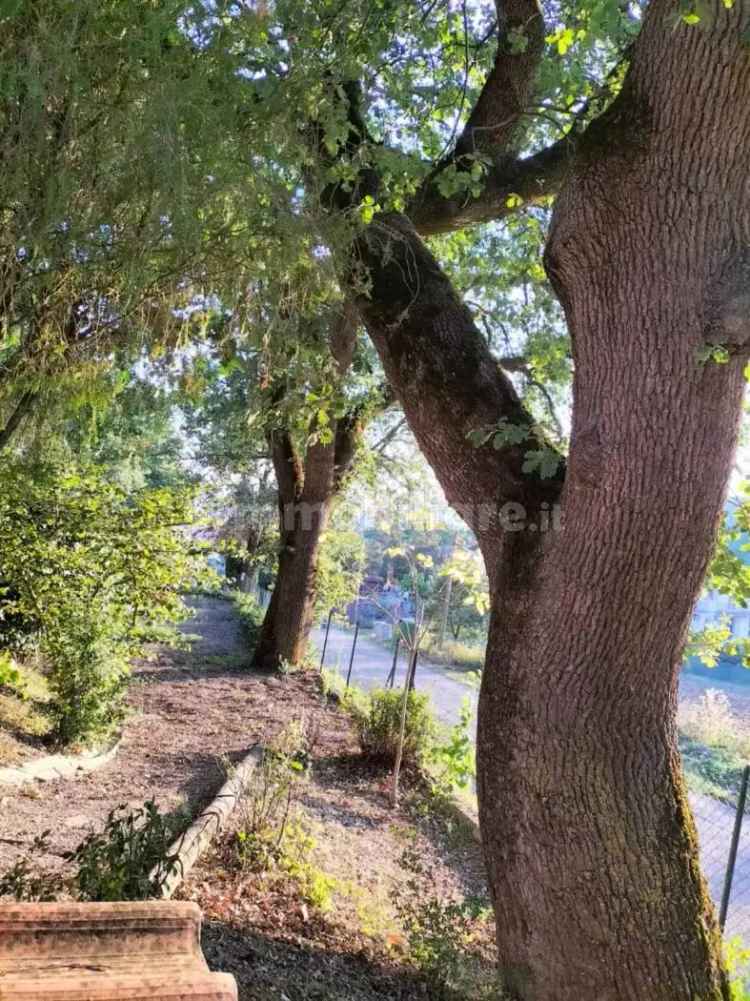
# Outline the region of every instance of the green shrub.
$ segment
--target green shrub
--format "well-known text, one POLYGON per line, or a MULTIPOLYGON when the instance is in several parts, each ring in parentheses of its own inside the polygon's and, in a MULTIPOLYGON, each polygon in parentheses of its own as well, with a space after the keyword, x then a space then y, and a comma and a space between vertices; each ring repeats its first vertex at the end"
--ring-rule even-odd
POLYGON ((240 592, 233 592, 231 597, 239 618, 250 649, 254 649, 257 643, 260 632, 265 615, 265 611, 253 595, 240 592))
POLYGON ((129 659, 140 650, 137 631, 143 624, 176 621, 185 614, 180 592, 197 579, 200 563, 179 527, 191 521, 191 503, 188 495, 163 489, 127 492, 92 469, 72 471, 51 465, 29 465, 7 462, 0 480, 0 573, 3 614, 34 622, 36 647, 45 662, 52 699, 51 710, 58 738, 65 743, 84 742, 106 735, 119 721, 129 659))
POLYGON ((263 871, 280 862, 282 854, 282 843, 301 779, 307 774, 309 759, 309 748, 301 722, 295 720, 280 733, 266 750, 261 761, 242 785, 238 802, 239 821, 235 837, 238 859, 243 866, 253 871, 263 871))
POLYGON ((424 867, 417 853, 411 848, 402 853, 401 866, 407 874, 406 880, 393 891, 392 900, 406 937, 410 958, 425 979, 430 998, 436 1001, 497 1001, 501 997, 493 964, 486 961, 472 948, 480 924, 487 921, 491 912, 488 901, 476 898, 456 899, 442 899, 428 893, 428 887, 434 882, 432 873, 424 867))
POLYGON ((301 896, 304 901, 324 913, 331 911, 333 904, 333 892, 337 885, 336 881, 325 873, 314 863, 315 839, 299 820, 295 819, 285 830, 281 846, 279 861, 280 869, 296 882, 301 896))
MULTIPOLYGON (((395 764, 398 748, 403 702, 403 690, 371 690, 364 706, 350 702, 349 707, 353 713, 363 751, 370 758, 391 766, 395 764)), ((428 694, 412 690, 408 696, 406 723, 403 753, 403 764, 408 765, 418 765, 426 759, 436 731, 436 726, 428 694)))
POLYGON ((0 876, 0 895, 20 901, 53 901, 67 894, 83 901, 143 900, 160 897, 163 885, 180 864, 177 853, 170 850, 184 824, 184 818, 173 814, 163 815, 151 800, 140 808, 129 810, 121 806, 110 812, 102 831, 89 834, 75 850, 61 856, 75 867, 72 875, 67 876, 58 871, 46 869, 35 861, 34 856, 50 853, 48 830, 34 840, 31 850, 0 876))
POLYGON ((21 672, 18 666, 8 652, 0 650, 0 688, 9 688, 15 695, 23 696, 24 692, 24 680, 21 672))
POLYGON ((123 805, 110 812, 103 831, 89 835, 75 850, 63 857, 76 865, 75 883, 78 899, 85 901, 144 900, 159 897, 164 884, 180 864, 177 852, 171 852, 171 847, 184 823, 184 818, 161 813, 153 801, 147 801, 142 808, 127 810, 123 805))
POLYGON ((724 956, 730 979, 730 989, 732 1001, 750 1001, 750 994, 745 985, 750 967, 750 949, 746 948, 742 940, 738 935, 724 942, 724 956))
POLYGON ((444 738, 436 738, 429 751, 428 761, 433 779, 433 792, 442 795, 449 796, 457 789, 467 789, 476 774, 476 755, 471 733, 473 715, 470 699, 465 697, 460 708, 458 721, 448 732, 444 738))

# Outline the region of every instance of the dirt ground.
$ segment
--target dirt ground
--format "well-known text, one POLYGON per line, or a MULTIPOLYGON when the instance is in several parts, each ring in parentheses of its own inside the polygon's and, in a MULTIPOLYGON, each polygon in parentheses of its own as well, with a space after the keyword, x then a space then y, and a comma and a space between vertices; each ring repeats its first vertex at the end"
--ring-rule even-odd
MULTIPOLYGON (((335 710, 325 713, 325 737, 315 749, 310 775, 304 782, 293 817, 314 840, 312 863, 331 883, 331 901, 322 911, 306 902, 297 882, 275 872, 250 872, 237 863, 235 832, 239 814, 224 837, 191 873, 178 895, 198 902, 204 912, 204 951, 211 967, 232 973, 238 981, 240 1001, 410 1001, 437 996, 413 962, 398 901, 410 908, 472 899, 482 902, 486 911, 471 924, 470 966, 475 962, 482 983, 492 979, 493 945, 485 878, 479 847, 462 827, 450 824, 438 810, 426 809, 419 790, 407 788, 403 805, 394 811, 386 795, 385 774, 369 768, 355 752, 348 722, 335 710)), ((443 944, 451 933, 440 933, 443 944)), ((438 918, 435 929, 445 927, 438 918)))
POLYGON ((309 771, 299 783, 291 819, 309 841, 308 859, 327 884, 329 901, 321 908, 306 896, 298 876, 277 868, 253 873, 238 863, 235 830, 242 812, 233 817, 233 825, 191 873, 177 895, 198 901, 205 914, 204 950, 211 967, 236 975, 242 1001, 408 1001, 437 996, 410 953, 405 918, 398 908, 481 899, 486 911, 471 921, 469 964, 477 965, 483 978, 492 977, 492 935, 480 849, 470 836, 433 808, 426 809, 423 792, 407 783, 401 807, 392 810, 386 792, 386 775, 363 762, 350 720, 336 704, 323 697, 316 673, 271 678, 249 670, 247 648, 230 602, 201 597, 183 630, 201 636, 189 652, 156 647, 150 660, 137 665, 130 697, 131 711, 116 759, 98 772, 76 780, 36 784, 23 790, 0 788, 0 870, 27 853, 36 835, 50 829, 50 855, 36 859, 46 867, 62 864, 59 854, 76 846, 90 829, 99 829, 110 810, 122 803, 137 806, 152 798, 164 809, 184 807, 195 813, 213 797, 225 777, 225 763, 240 760, 255 743, 267 745, 297 720, 305 730, 311 759, 309 771))
POLYGON ((39 782, 22 788, 0 787, 0 869, 26 853, 37 835, 50 829, 50 848, 55 855, 75 847, 91 828, 99 829, 110 810, 121 804, 139 806, 151 798, 163 809, 187 808, 192 814, 211 800, 224 778, 222 760, 239 761, 255 743, 263 742, 280 729, 299 698, 315 699, 312 680, 292 678, 286 686, 248 671, 248 652, 231 604, 224 600, 204 597, 193 600, 195 616, 184 625, 184 632, 201 635, 188 652, 156 646, 151 660, 137 664, 129 697, 131 714, 125 725, 119 750, 114 760, 99 771, 71 781, 39 782))

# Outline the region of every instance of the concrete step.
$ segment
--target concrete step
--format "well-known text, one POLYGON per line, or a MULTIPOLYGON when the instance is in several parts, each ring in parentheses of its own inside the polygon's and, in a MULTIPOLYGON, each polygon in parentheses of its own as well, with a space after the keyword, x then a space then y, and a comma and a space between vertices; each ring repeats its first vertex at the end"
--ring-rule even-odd
POLYGON ((0 904, 0 1001, 162 1001, 237 1001, 236 985, 231 975, 210 973, 200 947, 201 912, 196 905, 184 902, 153 901, 97 904, 0 904))

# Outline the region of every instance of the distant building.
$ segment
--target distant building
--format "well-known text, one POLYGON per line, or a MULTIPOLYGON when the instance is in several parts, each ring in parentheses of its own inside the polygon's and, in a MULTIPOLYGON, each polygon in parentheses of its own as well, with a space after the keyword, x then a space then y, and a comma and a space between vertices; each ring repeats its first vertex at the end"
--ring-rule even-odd
POLYGON ((726 623, 733 636, 737 638, 747 638, 750 634, 750 608, 743 608, 734 604, 729 597, 712 590, 699 599, 695 607, 692 624, 693 630, 699 631, 712 624, 726 623))

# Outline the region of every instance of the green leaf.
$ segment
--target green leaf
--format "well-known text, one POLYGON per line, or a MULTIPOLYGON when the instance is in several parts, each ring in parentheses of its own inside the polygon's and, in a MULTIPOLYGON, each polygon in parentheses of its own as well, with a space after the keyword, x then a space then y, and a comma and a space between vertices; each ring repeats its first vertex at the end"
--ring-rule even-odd
POLYGON ((543 479, 547 479, 552 477, 556 474, 561 461, 560 456, 553 449, 547 448, 541 448, 527 451, 524 462, 522 466, 522 471, 527 474, 537 473, 543 479))

